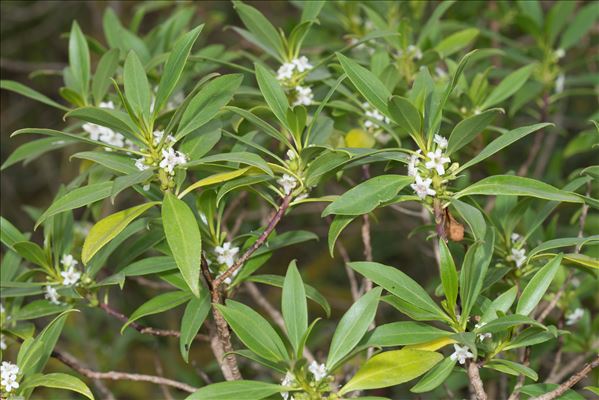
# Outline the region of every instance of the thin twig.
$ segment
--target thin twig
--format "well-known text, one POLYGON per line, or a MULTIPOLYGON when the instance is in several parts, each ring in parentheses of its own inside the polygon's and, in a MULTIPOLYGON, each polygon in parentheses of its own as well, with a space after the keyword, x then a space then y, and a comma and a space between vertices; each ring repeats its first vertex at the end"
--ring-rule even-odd
POLYGON ((93 371, 82 364, 73 356, 65 352, 58 350, 54 350, 51 355, 82 375, 91 379, 120 380, 124 380, 148 382, 160 385, 170 386, 189 393, 195 392, 198 388, 189 385, 178 381, 158 376, 120 372, 115 371, 101 372, 93 371))
POLYGON ((585 365, 583 369, 578 372, 570 377, 567 381, 563 383, 555 389, 545 394, 531 399, 532 400, 552 400, 562 395, 573 386, 577 383, 583 379, 595 368, 599 365, 599 355, 593 361, 585 365))
POLYGON ((476 362, 472 361, 473 362, 468 362, 467 371, 470 383, 470 387, 474 394, 476 400, 487 400, 487 396, 484 390, 484 386, 479 373, 479 368, 476 362))

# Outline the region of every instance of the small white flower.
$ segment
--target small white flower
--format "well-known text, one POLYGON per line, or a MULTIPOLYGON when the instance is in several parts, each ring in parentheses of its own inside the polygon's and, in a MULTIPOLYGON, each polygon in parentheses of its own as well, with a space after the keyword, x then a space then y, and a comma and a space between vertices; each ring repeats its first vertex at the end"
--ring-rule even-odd
POLYGON ((557 76, 555 83, 555 93, 559 94, 563 92, 564 91, 565 81, 565 75, 562 73, 557 76))
POLYGON ((427 195, 434 196, 436 195, 436 190, 429 188, 432 182, 431 178, 422 179, 421 175, 415 175, 415 183, 410 185, 420 199, 425 199, 427 195))
POLYGON ((576 308, 575 310, 567 315, 566 316, 566 325, 571 326, 576 324, 581 320, 584 315, 584 310, 581 308, 576 308))
POLYGON ((442 149, 443 149, 447 148, 448 144, 448 140, 444 137, 440 135, 436 134, 434 136, 434 142, 442 149))
POLYGON ((283 63, 277 72, 277 80, 282 81, 288 80, 292 78, 294 69, 295 69, 296 65, 293 63, 283 63))
POLYGON ((315 361, 312 361, 308 368, 308 369, 313 376, 316 382, 320 382, 323 379, 328 376, 328 372, 325 365, 324 364, 320 364, 315 361))
POLYGON ((411 55, 413 59, 419 60, 421 59, 423 55, 421 50, 417 47, 413 45, 409 45, 407 49, 407 52, 411 55))
MULTIPOLYGON (((158 130, 157 130, 153 132, 153 139, 154 145, 158 145, 161 141, 162 140, 164 135, 164 131, 158 130)), ((167 135, 165 143, 169 144, 173 143, 177 140, 171 135, 167 135)))
POLYGON ((99 106, 100 108, 111 109, 115 109, 115 107, 112 101, 107 101, 109 102, 100 102, 99 106))
POLYGON ((313 95, 312 91, 310 87, 304 87, 299 85, 295 87, 296 97, 293 103, 293 107, 300 105, 308 106, 312 104, 313 100, 313 95))
POLYGON ((427 156, 429 160, 425 163, 425 167, 430 170, 435 169, 439 175, 443 175, 445 173, 445 169, 444 165, 451 162, 450 158, 444 156, 441 149, 438 149, 434 152, 427 152, 427 156))
POLYGON ((171 147, 167 149, 162 149, 162 155, 163 157, 159 165, 163 169, 169 174, 172 175, 174 174, 174 168, 187 162, 187 157, 182 152, 176 151, 171 147))
POLYGON ((441 67, 437 67, 436 66, 435 71, 438 77, 443 78, 447 77, 448 76, 446 71, 442 68, 441 67))
MULTIPOLYGON (((280 385, 285 386, 289 387, 295 384, 295 379, 294 375, 290 372, 287 372, 284 378, 282 380, 280 385)), ((281 395, 284 400, 294 400, 294 397, 289 395, 289 392, 281 392, 281 395)))
POLYGON ((281 178, 277 180, 277 182, 281 187, 282 188, 285 195, 289 195, 292 191, 297 185, 297 181, 293 176, 286 174, 284 174, 281 178))
POLYGON ((306 56, 302 56, 296 59, 295 59, 291 62, 300 73, 308 70, 313 68, 306 56))
POLYGON ((81 273, 77 271, 74 267, 75 266, 70 266, 67 270, 60 273, 63 278, 63 285, 68 286, 77 284, 81 276, 81 273))
POLYGON ((233 266, 235 262, 235 257, 239 251, 239 247, 232 247, 230 242, 226 242, 221 246, 216 246, 214 250, 217 256, 217 261, 221 264, 223 264, 229 267, 233 266))
POLYGON ((418 173, 417 167, 420 162, 420 159, 419 154, 421 154, 421 150, 420 149, 415 152, 418 154, 412 154, 409 161, 407 166, 408 168, 408 176, 410 176, 415 177, 418 173))
POLYGON ((149 168, 149 166, 145 164, 145 159, 144 157, 140 157, 142 158, 136 159, 135 163, 135 167, 141 171, 143 171, 149 168))
POLYGON ((199 215, 202 222, 203 223, 206 225, 208 224, 208 221, 206 215, 202 212, 200 212, 199 215))
MULTIPOLYGON (((490 333, 480 333, 476 335, 481 342, 488 338, 490 339, 492 338, 492 334, 490 333)), ((487 324, 484 322, 479 323, 475 324, 475 329, 479 329, 483 327, 483 326, 487 324)))
POLYGON ((74 266, 78 265, 78 261, 70 254, 64 254, 61 259, 61 263, 64 268, 74 267, 74 266))
MULTIPOLYGON (((366 102, 361 105, 365 112, 365 115, 370 118, 379 121, 387 123, 391 123, 389 119, 383 115, 376 109, 371 105, 366 102)), ((380 125, 373 121, 369 119, 364 122, 364 126, 369 129, 379 129, 380 125)))
POLYGON ((521 248, 523 249, 512 248, 511 251, 511 255, 509 258, 516 263, 517 268, 519 268, 523 265, 527 258, 525 253, 525 249, 521 248))
POLYGON ((292 149, 288 149, 286 153, 288 159, 291 160, 295 159, 296 158, 296 154, 295 153, 292 149))
POLYGON ((2 334, 0 334, 0 350, 5 350, 7 349, 7 345, 5 340, 5 336, 2 334))
POLYGON ((177 91, 170 101, 167 102, 166 107, 166 111, 170 111, 177 108, 179 106, 183 103, 185 99, 185 94, 181 91, 177 91))
POLYGON ((453 344, 455 351, 451 354, 450 358, 455 361, 456 359, 461 364, 465 363, 466 359, 475 357, 472 354, 469 350, 468 346, 461 346, 457 344, 453 344))
POLYGON ((9 393, 15 389, 19 388, 19 384, 17 381, 17 375, 19 374, 20 370, 18 366, 12 363, 3 361, 0 367, 0 385, 5 392, 9 393))
POLYGON ((564 57, 565 55, 565 50, 562 48, 558 48, 560 49, 555 50, 554 55, 556 59, 560 59, 564 57))
POLYGON ((146 184, 142 187, 144 191, 147 191, 145 192, 149 191, 149 190, 151 186, 149 183, 147 184, 146 184))
POLYGON ((522 237, 522 236, 517 233, 512 233, 510 237, 513 244, 519 241, 522 237))
POLYGON ((1 303, 0 306, 0 314, 1 314, 5 313, 5 309, 3 305, 1 303))
POLYGON ((44 298, 48 300, 53 304, 60 305, 61 303, 59 300, 59 295, 56 289, 49 285, 45 286, 45 291, 44 298))

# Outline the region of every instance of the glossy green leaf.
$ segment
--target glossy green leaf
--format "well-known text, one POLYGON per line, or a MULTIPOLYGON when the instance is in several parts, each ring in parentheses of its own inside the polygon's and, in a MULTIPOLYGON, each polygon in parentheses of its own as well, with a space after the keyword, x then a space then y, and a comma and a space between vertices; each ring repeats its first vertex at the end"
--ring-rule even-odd
POLYGON ((498 318, 498 312, 506 314, 514 302, 518 293, 518 288, 514 286, 495 298, 483 314, 480 320, 480 323, 487 323, 494 319, 498 318))
POLYGON ((18 147, 4 162, 0 168, 1 171, 22 161, 25 163, 29 162, 48 152, 74 144, 77 141, 70 138, 66 139, 60 139, 54 137, 44 138, 28 142, 18 147))
POLYGON ((544 266, 536 272, 523 290, 516 308, 516 314, 527 315, 533 312, 535 308, 542 298, 555 276, 561 264, 563 256, 559 255, 551 260, 544 266))
POLYGON ((501 109, 490 109, 474 115, 459 122, 454 128, 449 136, 446 154, 449 155, 460 149, 469 143, 482 132, 489 124, 493 122, 496 117, 504 111, 501 109))
POLYGON ((569 23, 567 28, 561 38, 559 48, 563 49, 567 49, 580 42, 580 41, 584 36, 596 23, 599 18, 599 10, 595 3, 591 2, 580 9, 573 20, 569 23))
POLYGON ((283 89, 280 84, 272 74, 261 64, 255 63, 256 79, 261 92, 269 107, 274 114, 276 118, 280 121, 282 125, 290 130, 289 124, 287 120, 287 113, 289 109, 289 105, 287 97, 283 89))
POLYGON ((399 96, 393 96, 389 101, 388 108, 391 119, 403 130, 408 132, 420 148, 424 148, 424 142, 421 134, 423 121, 420 113, 417 108, 413 105, 411 101, 406 98, 399 96))
POLYGON ((236 381, 220 382, 203 387, 186 398, 186 400, 260 400, 286 390, 285 387, 274 384, 264 382, 245 380, 238 380, 236 381))
POLYGON ((538 379, 538 374, 532 369, 521 364, 513 362, 508 360, 500 359, 495 359, 484 365, 487 368, 489 368, 512 375, 516 376, 523 375, 535 381, 538 379))
POLYGON ((179 269, 187 285, 195 296, 199 298, 199 277, 200 273, 202 252, 201 251, 201 238, 200 231, 195 217, 192 211, 187 204, 171 193, 167 192, 164 198, 162 208, 162 219, 167 242, 179 269))
POLYGON ((463 320, 467 319, 482 289, 485 276, 493 254, 494 236, 494 230, 488 229, 483 243, 478 242, 471 246, 466 253, 460 273, 460 280, 459 284, 461 305, 462 310, 461 314, 463 320))
POLYGON ((104 246, 128 226, 131 222, 153 206, 159 204, 159 202, 151 202, 135 206, 130 208, 110 215, 97 222, 90 230, 86 237, 82 248, 81 257, 83 264, 86 265, 93 256, 104 246))
POLYGON ((397 175, 382 175, 370 179, 359 184, 346 192, 334 201, 323 211, 322 216, 334 214, 347 215, 360 215, 369 213, 383 203, 389 201, 397 195, 399 191, 413 181, 412 177, 397 175))
POLYGON ((465 202, 455 199, 453 199, 451 203, 462 219, 464 219, 469 227, 472 234, 475 240, 479 241, 483 240, 487 229, 487 225, 483 216, 482 212, 477 208, 465 202))
POLYGON ((289 358, 287 351, 283 342, 278 334, 265 318, 252 309, 240 303, 228 300, 226 306, 219 305, 215 305, 241 341, 251 350, 259 356, 274 362, 284 361, 289 358))
POLYGON ((243 168, 226 172, 215 174, 202 179, 194 183, 189 186, 178 195, 179 198, 183 198, 187 194, 196 189, 207 186, 220 183, 226 182, 239 177, 247 173, 250 169, 250 167, 245 167, 247 168, 243 168))
POLYGON ((425 393, 433 390, 442 384, 449 376, 453 370, 456 364, 456 361, 447 356, 444 360, 436 365, 423 376, 416 385, 409 390, 414 393, 425 393))
POLYGON ((294 259, 288 266, 282 292, 282 300, 281 309, 288 337, 292 345, 295 352, 298 352, 301 341, 308 327, 308 312, 306 299, 306 295, 303 282, 294 259))
POLYGON ((445 296, 447 300, 448 307, 451 311, 455 309, 458 292, 458 276, 456 267, 451 253, 444 240, 439 240, 440 264, 440 275, 445 296))
POLYGON ((248 152, 230 152, 228 153, 216 154, 204 157, 198 160, 190 162, 186 164, 189 167, 218 162, 228 162, 239 163, 255 167, 263 171, 270 176, 274 176, 273 172, 266 162, 261 157, 256 154, 248 152))
POLYGON ((511 73, 498 84, 488 96, 480 107, 480 109, 484 110, 501 102, 511 96, 519 90, 529 78, 533 71, 538 66, 535 64, 529 64, 511 73))
POLYGON ((118 66, 119 56, 119 49, 112 49, 108 51, 101 57, 92 80, 92 84, 91 89, 93 98, 95 103, 98 104, 103 100, 111 84, 111 80, 118 66))
POLYGON ((173 291, 156 295, 136 309, 131 315, 128 320, 121 329, 121 333, 132 323, 146 316, 161 313, 176 307, 191 299, 192 298, 191 294, 181 291, 173 291))
POLYGON ((186 306, 181 322, 181 334, 179 340, 179 345, 181 354, 186 363, 188 360, 190 348, 198 332, 205 320, 211 308, 211 302, 209 290, 202 290, 200 293, 200 298, 192 298, 186 306))
POLYGON ((35 228, 37 227, 48 218, 59 213, 86 206, 110 196, 112 186, 112 182, 99 182, 71 190, 55 200, 49 208, 41 216, 36 223, 35 228))
POLYGON ((255 8, 245 4, 240 1, 234 1, 233 4, 235 9, 238 13, 244 24, 263 47, 268 48, 275 56, 279 55, 280 61, 285 53, 283 44, 279 33, 275 27, 270 22, 270 21, 255 8))
POLYGON ((511 314, 500 317, 489 322, 484 325, 476 330, 477 333, 494 333, 504 331, 516 326, 523 325, 529 325, 544 328, 544 326, 533 319, 529 317, 523 315, 515 314, 511 314))
POLYGON ((343 316, 338 324, 332 339, 326 364, 327 369, 331 371, 335 369, 343 358, 352 351, 364 335, 375 316, 382 288, 378 287, 368 292, 355 302, 343 316))
POLYGON ((35 243, 27 241, 14 243, 13 247, 20 256, 36 265, 48 268, 51 268, 50 263, 48 257, 44 251, 40 246, 35 243))
POLYGON ((90 59, 88 43, 77 22, 75 20, 72 25, 69 37, 69 60, 70 70, 74 79, 75 86, 75 90, 85 98, 87 97, 90 75, 90 59))
POLYGON ((172 256, 156 256, 142 259, 126 266, 118 272, 126 276, 135 276, 153 274, 171 270, 177 269, 177 265, 172 256))
POLYGON ((37 374, 27 377, 22 384, 21 390, 26 390, 38 387, 43 387, 68 390, 78 393, 91 400, 95 400, 91 391, 83 381, 74 376, 62 373, 51 373, 49 374, 37 374))
POLYGON ((334 247, 337 240, 342 231, 356 218, 356 216, 350 215, 336 215, 331 224, 328 233, 328 243, 329 251, 332 258, 334 255, 334 247))
POLYGON ((95 107, 82 107, 71 111, 66 114, 65 117, 71 117, 103 126, 107 127, 121 133, 127 132, 133 135, 137 132, 137 128, 128 115, 120 111, 110 109, 95 107))
POLYGON ((62 105, 58 103, 46 96, 41 93, 30 88, 18 82, 9 80, 0 80, 0 89, 7 90, 14 92, 21 95, 32 99, 64 111, 69 111, 69 108, 62 105))
POLYGON ((152 97, 151 91, 145 69, 136 53, 133 50, 128 53, 124 66, 124 74, 123 78, 124 82, 125 95, 127 100, 138 117, 143 116, 146 118, 149 116, 152 97))
POLYGON ((401 346, 418 344, 427 342, 450 336, 452 332, 442 330, 433 326, 422 323, 410 321, 399 321, 378 326, 366 336, 365 346, 384 347, 401 346))
POLYGON ((341 388, 338 394, 344 394, 352 391, 359 390, 382 388, 397 385, 411 380, 425 373, 441 361, 444 357, 439 353, 430 351, 407 349, 384 352, 376 355, 369 359, 358 371, 346 385, 341 388))
POLYGON ((459 51, 469 45, 479 34, 479 30, 475 28, 469 28, 457 32, 450 35, 439 42, 434 48, 437 52, 441 53, 444 58, 459 51))

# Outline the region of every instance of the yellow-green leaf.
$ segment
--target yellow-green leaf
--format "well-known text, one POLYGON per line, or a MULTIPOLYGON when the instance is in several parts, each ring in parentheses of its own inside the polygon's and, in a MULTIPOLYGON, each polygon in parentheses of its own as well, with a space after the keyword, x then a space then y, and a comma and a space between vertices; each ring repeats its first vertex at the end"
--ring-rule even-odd
POLYGON ((248 171, 249 171, 251 167, 246 167, 240 169, 228 172, 220 173, 204 178, 196 182, 188 187, 182 192, 177 197, 182 198, 187 194, 192 191, 198 188, 214 184, 228 181, 243 175, 248 171))

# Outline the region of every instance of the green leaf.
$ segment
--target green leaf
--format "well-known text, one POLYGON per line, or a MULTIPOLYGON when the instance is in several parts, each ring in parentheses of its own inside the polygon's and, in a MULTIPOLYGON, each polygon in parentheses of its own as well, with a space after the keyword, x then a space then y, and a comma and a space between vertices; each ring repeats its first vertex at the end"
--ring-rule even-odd
POLYGON ((101 151, 89 151, 76 153, 71 156, 73 158, 77 158, 89 160, 101 165, 109 169, 120 173, 127 174, 139 172, 139 169, 135 167, 134 161, 130 157, 115 153, 116 152, 108 152, 103 150, 101 151))
POLYGON ((423 149, 425 145, 421 134, 422 128, 422 117, 417 108, 413 105, 411 101, 406 98, 399 96, 393 96, 389 101, 388 108, 391 119, 402 129, 407 131, 421 149, 423 149))
POLYGON ((401 321, 381 325, 377 327, 367 335, 367 339, 363 345, 370 347, 386 347, 411 345, 423 343, 450 336, 452 332, 442 330, 433 326, 422 323, 410 321, 401 321))
POLYGON ((456 361, 451 359, 450 357, 446 357, 442 362, 437 364, 422 377, 417 384, 410 389, 411 392, 416 393, 422 393, 432 391, 444 382, 449 376, 455 367, 456 361))
POLYGON ((487 270, 493 254, 494 238, 494 229, 488 229, 483 243, 478 242, 471 246, 466 253, 460 273, 460 297, 462 309, 462 320, 466 320, 470 315, 470 311, 480 295, 487 270))
POLYGON ((59 305, 51 303, 46 300, 36 300, 32 302, 27 304, 21 308, 11 314, 12 319, 16 321, 20 321, 34 319, 51 315, 60 313, 66 310, 69 306, 62 304, 59 305))
POLYGON ((485 324, 498 317, 498 312, 506 314, 514 302, 518 293, 518 288, 514 286, 503 293, 496 298, 489 306, 485 311, 482 316, 480 322, 485 324))
POLYGON ((177 264, 173 258, 169 256, 159 256, 155 257, 151 257, 143 259, 130 264, 118 272, 126 276, 134 276, 145 275, 163 272, 177 268, 177 264))
POLYGON ((349 215, 336 215, 331 224, 329 229, 328 236, 328 247, 332 258, 334 255, 334 247, 337 240, 342 231, 357 217, 355 216, 349 215))
POLYGON ((76 143, 76 140, 70 139, 60 139, 53 137, 48 138, 43 138, 28 142, 18 147, 5 161, 0 168, 0 170, 3 170, 24 160, 25 164, 48 152, 76 143))
MULTIPOLYGON (((331 309, 329 304, 325 297, 313 287, 309 285, 304 283, 304 289, 307 297, 313 301, 320 305, 325 312, 328 318, 330 315, 331 309)), ((247 278, 248 281, 256 282, 270 285, 282 288, 284 284, 284 280, 283 277, 276 275, 253 275, 247 278)), ((285 235, 283 234, 278 236, 285 235)))
MULTIPOLYGON (((556 389, 560 385, 556 384, 542 384, 538 384, 526 385, 521 388, 520 392, 529 396, 529 399, 535 397, 540 396, 556 389)), ((583 400, 586 398, 573 390, 569 389, 557 399, 561 400, 583 400)))
POLYGON ((439 42, 433 49, 438 52, 444 57, 448 56, 459 51, 470 44, 479 34, 479 30, 475 28, 469 28, 452 34, 439 42))
POLYGON ((302 2, 302 8, 301 21, 304 22, 308 21, 315 20, 318 16, 325 3, 325 0, 312 0, 314 1, 302 2))
POLYGON ((390 91, 384 83, 369 70, 361 66, 354 61, 345 56, 340 53, 335 53, 344 71, 356 88, 366 99, 371 105, 380 111, 386 116, 390 116, 388 111, 387 104, 391 95, 390 91))
POLYGON ((151 202, 135 206, 130 208, 113 214, 104 218, 96 223, 90 230, 86 237, 82 248, 81 257, 83 264, 86 265, 93 256, 104 246, 128 226, 131 222, 153 206, 159 204, 159 202, 151 202))
POLYGON ((573 20, 569 23, 567 28, 561 37, 560 48, 565 50, 580 42, 580 41, 596 23, 597 19, 599 19, 599 10, 595 3, 591 2, 580 9, 573 20))
POLYGON ((186 398, 186 400, 259 400, 287 390, 285 387, 274 384, 264 382, 245 380, 236 380, 238 381, 221 382, 209 385, 198 390, 186 398))
POLYGON ((282 340, 272 326, 262 316, 252 309, 240 303, 228 299, 226 306, 219 305, 215 305, 235 333, 239 338, 248 348, 261 357, 274 362, 284 361, 288 359, 288 353, 282 340))
POLYGON ((248 152, 231 152, 227 153, 216 154, 209 156, 187 163, 187 167, 192 167, 200 165, 223 161, 227 162, 240 163, 247 165, 253 166, 263 171, 270 176, 274 176, 273 172, 266 162, 261 157, 256 154, 248 152))
POLYGON ((449 155, 460 149, 472 141, 477 136, 501 113, 503 113, 503 109, 491 109, 474 115, 459 122, 454 128, 449 136, 446 154, 449 155))
POLYGON ((538 379, 538 374, 532 369, 521 364, 516 363, 508 360, 500 359, 494 359, 487 363, 486 363, 484 367, 489 368, 516 376, 523 375, 535 381, 538 379))
POLYGON ((555 339, 557 335, 556 329, 551 329, 545 330, 541 328, 536 327, 532 327, 524 330, 519 333, 516 338, 512 338, 512 339, 507 346, 503 347, 503 350, 507 350, 531 346, 549 341, 555 339))
POLYGON ((250 167, 247 167, 239 169, 230 171, 216 174, 210 176, 202 179, 194 183, 189 186, 178 195, 178 198, 183 198, 187 194, 196 189, 207 186, 228 181, 234 179, 247 173, 250 169, 250 167))
POLYGON ((26 390, 38 387, 46 387, 50 388, 63 389, 79 393, 91 400, 95 400, 91 391, 83 381, 74 376, 62 373, 51 373, 46 375, 37 374, 27 377, 23 382, 20 390, 26 390))
POLYGON ((86 206, 110 196, 112 186, 112 182, 99 182, 75 189, 66 193, 55 200, 36 222, 35 229, 48 218, 59 213, 86 206))
POLYGON ((125 95, 127 100, 138 117, 143 116, 146 120, 149 116, 152 97, 151 91, 145 69, 135 52, 132 49, 127 56, 124 66, 124 74, 123 78, 124 82, 125 95))
POLYGON ((51 269, 50 263, 48 257, 44 251, 40 246, 35 243, 27 241, 19 242, 13 244, 14 250, 22 257, 36 265, 51 269))
POLYGON ((92 95, 96 104, 99 104, 104 98, 111 83, 111 79, 115 72, 118 66, 119 56, 119 49, 112 49, 108 51, 101 57, 92 80, 92 95))
POLYGON ((326 207, 322 214, 323 217, 331 214, 352 215, 360 215, 369 213, 383 203, 389 201, 395 197, 399 191, 413 181, 412 177, 397 175, 382 175, 370 179, 359 184, 346 192, 326 207))
POLYGON ((411 380, 425 373, 441 361, 443 357, 440 353, 429 351, 406 349, 391 351, 378 354, 369 359, 365 363, 345 386, 343 386, 339 392, 340 395, 357 390, 373 389, 394 386, 411 380))
POLYGON ((507 330, 513 327, 521 325, 528 325, 535 326, 541 328, 546 329, 543 325, 539 323, 535 320, 529 317, 522 315, 514 314, 512 315, 506 315, 493 320, 484 325, 476 330, 477 333, 494 333, 507 330))
POLYGON ((548 250, 562 247, 579 246, 581 247, 587 244, 592 245, 599 244, 599 235, 594 235, 589 237, 582 237, 562 238, 549 240, 540 244, 529 252, 527 256, 529 260, 533 258, 538 254, 544 252, 548 250))
POLYGON ((256 79, 261 92, 269 107, 276 117, 284 127, 291 131, 291 129, 287 120, 287 112, 289 109, 289 105, 287 97, 283 89, 277 80, 262 64, 255 63, 256 79))
POLYGON ((440 274, 443 288, 449 309, 451 310, 455 310, 458 292, 458 276, 455 264, 451 254, 444 240, 439 240, 440 264, 440 274))
POLYGON ((489 95, 480 107, 481 111, 497 104, 511 96, 519 90, 526 82, 537 65, 535 64, 530 64, 519 69, 511 73, 498 84, 489 95))
POLYGON ((230 74, 216 78, 205 85, 192 99, 189 103, 182 116, 175 137, 179 139, 201 127, 213 119, 218 113, 232 98, 243 79, 243 75, 239 74, 230 74))
POLYGON ((526 136, 531 133, 553 124, 550 123, 541 123, 533 125, 518 128, 503 134, 485 147, 478 155, 458 168, 455 174, 458 174, 462 171, 480 162, 496 153, 502 149, 526 136))
POLYGON ((12 223, 3 217, 0 216, 0 241, 8 247, 12 249, 15 243, 27 241, 27 237, 20 232, 12 223))
POLYGON ((195 296, 199 298, 199 277, 201 266, 201 238, 200 231, 195 217, 192 211, 187 204, 168 191, 164 198, 162 208, 162 219, 167 242, 183 278, 190 289, 195 296))
POLYGON ((194 44, 203 28, 204 25, 202 24, 187 33, 177 40, 174 45, 165 64, 157 91, 154 109, 154 114, 159 113, 177 85, 187 62, 189 55, 194 44))
POLYGON ((548 200, 577 203, 581 203, 584 201, 573 193, 561 190, 543 182, 528 178, 509 175, 495 175, 484 179, 470 186, 455 194, 454 198, 473 195, 499 195, 528 196, 548 200))
POLYGON ((279 62, 284 58, 285 52, 281 37, 277 30, 258 10, 251 6, 245 4, 240 1, 234 1, 233 3, 235 8, 244 24, 262 46, 270 50, 274 56, 279 55, 279 62))
POLYGON ((180 353, 187 364, 190 348, 198 332, 205 320, 211 308, 210 292, 206 290, 202 290, 200 293, 200 298, 192 298, 187 305, 181 321, 181 335, 179 341, 180 353))
POLYGON ((544 295, 555 276, 561 264, 563 256, 559 255, 551 260, 544 266, 536 272, 524 289, 521 295, 516 308, 516 314, 529 315, 535 308, 544 295))
POLYGON ((103 126, 107 127, 121 133, 126 132, 132 135, 137 135, 137 128, 128 115, 120 111, 96 107, 82 107, 71 111, 66 114, 65 117, 71 117, 103 126))
POLYGON ((487 226, 483 215, 479 209, 469 204, 456 199, 453 199, 451 203, 460 216, 464 219, 470 228, 472 234, 475 240, 479 241, 483 240, 486 232, 487 226))
POLYGON ((363 337, 375 316, 382 288, 379 287, 371 290, 354 303, 341 319, 338 324, 332 339, 326 364, 327 370, 331 371, 335 369, 337 365, 346 355, 350 353, 353 349, 363 337))
POLYGON ((441 310, 424 289, 415 281, 407 275, 396 268, 374 262, 351 262, 349 266, 385 289, 407 304, 431 314, 435 315, 442 320, 449 321, 449 317, 441 310))
POLYGON ((90 56, 87 41, 76 21, 74 21, 72 25, 69 37, 69 60, 70 70, 74 79, 75 89, 85 100, 87 97, 90 75, 90 56))
POLYGON ((176 307, 187 301, 192 297, 189 293, 182 291, 173 291, 169 292, 163 293, 152 298, 143 304, 134 311, 121 329, 121 335, 129 325, 139 319, 146 316, 161 313, 176 307))
POLYGON ((139 171, 126 175, 120 176, 115 179, 113 187, 111 191, 111 202, 113 202, 117 195, 122 191, 132 186, 148 181, 153 175, 154 171, 151 169, 147 169, 143 171, 139 171))
POLYGON ((284 321, 288 336, 295 352, 300 352, 299 348, 302 339, 308 327, 308 312, 306 298, 306 294, 301 276, 297 268, 295 259, 288 266, 283 287, 282 296, 282 303, 281 308, 284 321))
POLYGON ((0 80, 0 89, 8 90, 40 102, 47 105, 51 106, 64 111, 69 111, 69 108, 62 105, 58 103, 46 96, 41 93, 34 90, 18 82, 13 81, 9 80, 0 80))

